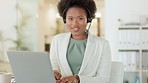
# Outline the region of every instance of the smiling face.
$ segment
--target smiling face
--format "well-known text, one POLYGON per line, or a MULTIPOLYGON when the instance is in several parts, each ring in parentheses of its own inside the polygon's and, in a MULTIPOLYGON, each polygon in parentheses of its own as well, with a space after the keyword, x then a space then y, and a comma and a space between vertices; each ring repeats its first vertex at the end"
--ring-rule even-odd
POLYGON ((66 19, 66 25, 69 30, 72 34, 72 38, 75 39, 81 40, 82 39, 86 39, 87 34, 86 36, 85 32, 87 23, 87 15, 85 9, 78 7, 72 7, 67 10, 66 19))

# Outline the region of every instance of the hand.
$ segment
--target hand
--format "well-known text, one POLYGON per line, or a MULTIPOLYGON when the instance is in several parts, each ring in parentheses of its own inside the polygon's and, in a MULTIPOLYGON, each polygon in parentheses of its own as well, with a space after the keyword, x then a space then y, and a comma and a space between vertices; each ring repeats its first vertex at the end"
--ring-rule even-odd
POLYGON ((56 80, 56 83, 61 83, 61 80, 56 80))
POLYGON ((60 80, 62 75, 56 70, 54 70, 54 75, 56 80, 60 80))
POLYGON ((68 77, 63 77, 60 81, 60 83, 78 83, 78 81, 75 76, 66 76, 68 77))

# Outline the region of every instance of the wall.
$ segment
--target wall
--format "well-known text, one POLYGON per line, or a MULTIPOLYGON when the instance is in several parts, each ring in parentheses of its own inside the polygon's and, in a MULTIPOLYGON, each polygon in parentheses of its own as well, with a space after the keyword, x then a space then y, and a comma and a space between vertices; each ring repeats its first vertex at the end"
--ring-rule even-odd
MULTIPOLYGON (((38 50, 45 51, 45 43, 47 43, 46 39, 47 40, 50 40, 53 35, 55 35, 57 28, 56 22, 57 18, 57 6, 56 8, 57 1, 55 0, 40 0, 39 7, 39 39, 43 40, 38 42, 40 49, 38 50), (47 38, 47 39, 45 38, 46 36, 47 38)), ((49 41, 48 43, 50 43, 49 41)))
POLYGON ((11 37, 16 38, 16 35, 11 32, 15 31, 14 27, 16 23, 16 11, 15 7, 16 3, 16 0, 0 0, 0 27, 1 37, 0 41, 1 40, 0 44, 1 42, 1 46, 0 48, 2 51, 2 53, 0 53, 0 60, 8 61, 7 60, 7 56, 3 56, 6 55, 6 52, 7 48, 11 45, 9 45, 3 41, 7 40, 6 39, 11 37))
POLYGON ((97 12, 101 14, 100 21, 100 33, 101 37, 104 37, 105 33, 104 34, 105 22, 104 24, 105 16, 105 4, 104 0, 94 0, 96 1, 97 11, 97 12))
MULTIPOLYGON (((24 31, 20 33, 23 34, 23 40, 22 38, 23 43, 23 47, 26 47, 28 50, 33 51, 39 51, 38 42, 41 39, 38 39, 38 29, 37 22, 38 8, 39 0, 7 0, 0 0, 0 31, 2 35, 2 37, 0 43, 0 52, 2 48, 2 52, 4 53, 0 53, 0 60, 4 61, 8 61, 7 55, 7 51, 10 50, 17 50, 16 48, 17 44, 15 43, 14 43, 17 39, 17 31, 14 27, 22 21, 22 19, 26 18, 26 16, 30 16, 29 17, 28 19, 23 21, 24 22, 24 26, 21 27, 22 31, 24 31), (20 11, 17 10, 17 4, 19 4, 20 11), (1 42, 2 40, 2 44, 1 42)), ((25 48, 21 49, 22 50, 25 48)))
POLYGON ((117 43, 118 44, 117 40, 118 36, 118 20, 119 18, 123 20, 124 23, 131 22, 139 22, 139 17, 142 15, 148 15, 148 10, 147 12, 148 4, 147 6, 148 0, 105 0, 105 17, 106 15, 105 20, 105 37, 108 41, 109 40, 111 46, 112 54, 112 60, 118 60, 118 53, 117 49, 118 47, 117 43))
POLYGON ((18 4, 21 10, 20 10, 22 17, 23 18, 27 17, 25 20, 24 18, 25 24, 22 28, 24 28, 24 35, 25 37, 23 41, 25 42, 24 45, 31 51, 39 51, 40 47, 39 49, 38 42, 41 41, 38 36, 39 31, 38 28, 39 28, 38 25, 39 13, 38 15, 39 1, 41 0, 20 0, 16 2, 18 3, 18 4))

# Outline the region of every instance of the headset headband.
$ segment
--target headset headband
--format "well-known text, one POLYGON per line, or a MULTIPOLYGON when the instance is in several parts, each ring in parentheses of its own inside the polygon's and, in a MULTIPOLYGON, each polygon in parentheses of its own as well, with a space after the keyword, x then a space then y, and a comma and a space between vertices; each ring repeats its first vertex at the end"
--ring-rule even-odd
POLYGON ((88 15, 87 18, 87 23, 91 22, 92 20, 91 15, 92 17, 90 10, 89 12, 88 8, 77 5, 75 5, 65 8, 62 14, 63 20, 65 24, 66 22, 66 13, 69 8, 74 7, 80 7, 84 9, 85 9, 88 14, 86 15, 88 15))

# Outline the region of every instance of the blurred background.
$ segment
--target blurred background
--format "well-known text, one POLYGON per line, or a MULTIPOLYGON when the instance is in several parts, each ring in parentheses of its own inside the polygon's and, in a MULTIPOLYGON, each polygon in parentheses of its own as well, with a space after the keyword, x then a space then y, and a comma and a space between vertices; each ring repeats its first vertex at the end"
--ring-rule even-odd
MULTIPOLYGON (((148 55, 148 37, 145 35, 148 35, 148 10, 147 12, 148 4, 147 6, 148 0, 95 0, 97 6, 97 10, 96 17, 93 21, 90 30, 94 35, 105 38, 110 42, 112 53, 112 61, 118 61, 124 63, 124 82, 133 83, 138 79, 137 76, 140 78, 140 83, 148 83, 148 61, 147 63, 148 55)), ((7 51, 45 51, 49 52, 51 40, 53 36, 57 34, 66 32, 68 31, 63 23, 62 18, 58 15, 57 8, 57 4, 59 0, 0 0, 0 66, 1 70, 5 70, 9 72, 12 72, 10 67, 9 62, 7 55, 7 51)))
MULTIPOLYGON (((8 61, 6 52, 9 51, 48 51, 49 53, 49 50, 51 39, 54 35, 61 33, 67 32, 68 31, 65 26, 62 20, 57 11, 57 6, 58 0, 1 0, 0 3, 0 12, 1 10, 0 19, 0 60, 8 61)), ((104 36, 104 24, 103 20, 105 20, 100 18, 102 17, 103 19, 104 9, 104 2, 103 0, 99 0, 95 2, 97 2, 98 12, 96 13, 96 17, 93 21, 91 30, 93 34, 100 36, 104 36), (102 27, 102 28, 99 27, 103 26, 102 27), (101 28, 102 30, 102 31, 100 30, 101 28)))

